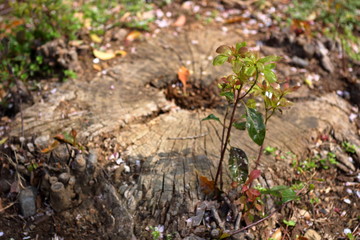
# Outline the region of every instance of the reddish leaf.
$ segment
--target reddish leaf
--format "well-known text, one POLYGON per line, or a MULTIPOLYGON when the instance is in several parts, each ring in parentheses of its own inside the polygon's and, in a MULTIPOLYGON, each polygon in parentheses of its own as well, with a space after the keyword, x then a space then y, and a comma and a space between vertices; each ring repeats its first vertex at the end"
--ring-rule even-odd
POLYGON ((178 77, 182 84, 183 84, 183 89, 185 95, 186 93, 186 84, 189 78, 190 74, 189 70, 185 67, 183 66, 179 68, 178 73, 178 77))
POLYGON ((257 189, 251 188, 250 189, 246 191, 246 195, 248 196, 248 200, 249 202, 253 202, 257 199, 256 198, 260 196, 261 194, 257 189))
POLYGON ((254 180, 258 178, 261 174, 261 171, 260 170, 256 170, 256 169, 252 171, 249 175, 248 179, 245 184, 246 185, 251 185, 254 180))

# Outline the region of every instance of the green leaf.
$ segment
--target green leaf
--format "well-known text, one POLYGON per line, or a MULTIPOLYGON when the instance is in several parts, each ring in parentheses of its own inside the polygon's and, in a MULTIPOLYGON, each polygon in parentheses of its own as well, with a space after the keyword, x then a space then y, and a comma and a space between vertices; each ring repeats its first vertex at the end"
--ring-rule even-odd
POLYGON ((288 226, 292 227, 296 225, 296 222, 292 220, 287 221, 287 220, 284 219, 283 221, 285 225, 286 224, 288 226))
POLYGON ((246 107, 247 111, 246 122, 246 127, 248 131, 248 133, 250 137, 254 142, 260 146, 263 144, 265 138, 266 130, 266 129, 263 118, 261 113, 260 113, 255 109, 246 107))
POLYGON ((237 74, 241 71, 243 64, 241 61, 238 60, 234 62, 233 67, 233 72, 237 74))
POLYGON ((274 55, 270 55, 272 56, 267 56, 258 60, 258 62, 262 63, 275 62, 280 60, 282 58, 274 55))
POLYGON ((218 57, 217 55, 213 61, 213 65, 215 66, 224 64, 228 59, 228 56, 224 55, 218 55, 218 57))
POLYGON ((236 129, 241 130, 245 130, 246 128, 246 122, 234 122, 233 125, 236 129))
POLYGON ((219 121, 220 123, 220 119, 213 114, 208 115, 206 118, 205 118, 200 121, 212 120, 219 121))
POLYGON ((231 235, 227 233, 222 233, 221 237, 220 235, 220 240, 231 237, 231 235))
POLYGON ((257 62, 256 65, 258 69, 259 72, 262 72, 264 69, 264 64, 260 62, 257 62))
POLYGON ((254 99, 250 99, 246 102, 246 106, 249 108, 256 108, 256 100, 254 99))
POLYGON ((256 67, 253 65, 250 66, 245 68, 245 69, 244 73, 248 76, 253 76, 256 70, 256 67))
POLYGON ((265 77, 266 81, 270 83, 273 83, 277 81, 277 78, 274 72, 271 70, 265 68, 263 72, 265 77))
POLYGON ((237 43, 236 46, 236 52, 238 52, 240 48, 245 47, 247 45, 246 42, 240 42, 242 43, 237 43))
POLYGON ((285 202, 296 200, 300 198, 296 195, 296 192, 292 189, 288 187, 288 188, 281 191, 280 190, 281 198, 282 203, 287 203, 285 202))
POLYGON ((245 183, 246 179, 247 179, 249 170, 248 169, 248 159, 244 151, 238 148, 233 147, 232 146, 230 150, 229 161, 229 169, 233 180, 241 183, 245 183))
POLYGON ((276 64, 275 63, 271 63, 266 65, 265 64, 264 68, 270 70, 276 68, 276 64))
POLYGON ((228 101, 233 101, 234 99, 234 93, 232 92, 222 92, 221 91, 220 96, 225 96, 228 101))

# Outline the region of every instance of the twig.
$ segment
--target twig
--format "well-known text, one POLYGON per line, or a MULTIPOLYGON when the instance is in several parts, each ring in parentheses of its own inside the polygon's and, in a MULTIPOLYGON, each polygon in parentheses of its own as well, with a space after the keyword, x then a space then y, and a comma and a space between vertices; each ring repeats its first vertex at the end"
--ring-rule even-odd
POLYGON ((229 233, 230 236, 237 234, 250 228, 257 225, 262 222, 268 219, 274 215, 276 213, 282 209, 288 202, 287 202, 283 204, 277 209, 276 209, 267 216, 257 221, 242 228, 229 233))
POLYGON ((14 202, 10 204, 5 207, 4 207, 0 209, 0 213, 1 213, 15 204, 15 202, 14 202))
POLYGON ((208 135, 208 133, 204 133, 202 134, 193 136, 181 137, 177 137, 171 138, 173 137, 168 137, 167 140, 184 140, 195 139, 199 138, 204 137, 207 135, 208 135))

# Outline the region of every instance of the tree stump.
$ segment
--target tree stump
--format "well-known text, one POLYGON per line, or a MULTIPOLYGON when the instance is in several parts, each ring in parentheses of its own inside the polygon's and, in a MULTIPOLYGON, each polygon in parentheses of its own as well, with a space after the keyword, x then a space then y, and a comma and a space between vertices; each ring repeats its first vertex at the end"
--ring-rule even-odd
MULTIPOLYGON (((215 80, 230 71, 225 67, 212 67, 211 63, 216 47, 222 44, 238 42, 244 39, 234 31, 224 32, 217 30, 204 29, 175 35, 169 34, 150 39, 136 47, 136 54, 122 58, 119 64, 107 70, 107 74, 98 76, 88 81, 70 81, 62 85, 46 102, 38 103, 23 111, 24 121, 24 131, 26 135, 53 135, 73 128, 78 130, 81 141, 90 141, 102 132, 111 132, 125 149, 122 155, 130 163, 140 159, 141 165, 138 178, 127 184, 127 188, 119 194, 130 210, 130 214, 134 217, 135 229, 139 231, 146 225, 155 224, 163 224, 171 231, 180 232, 185 229, 185 220, 193 214, 195 207, 204 197, 199 188, 199 174, 214 179, 220 155, 220 126, 211 121, 201 122, 201 119, 212 113, 220 117, 224 115, 222 108, 186 110, 179 108, 165 97, 164 88, 177 82, 177 70, 183 65, 192 71, 190 82, 197 82, 203 86, 210 86, 215 80)), ((318 132, 333 130, 338 140, 348 140, 360 146, 355 127, 349 121, 350 105, 335 94, 331 93, 320 97, 298 101, 282 115, 275 115, 269 122, 265 146, 271 145, 285 151, 290 151, 300 157, 307 153, 309 141, 318 132)), ((260 149, 247 137, 247 133, 238 131, 232 135, 231 144, 244 150, 252 163, 260 149)), ((291 162, 281 161, 274 161, 272 157, 264 156, 260 168, 269 172, 274 182, 280 184, 286 182, 273 174, 277 168, 287 171, 291 162)), ((21 123, 19 115, 12 128, 12 135, 21 135, 21 123)), ((230 182, 227 166, 224 166, 224 187, 230 182)))

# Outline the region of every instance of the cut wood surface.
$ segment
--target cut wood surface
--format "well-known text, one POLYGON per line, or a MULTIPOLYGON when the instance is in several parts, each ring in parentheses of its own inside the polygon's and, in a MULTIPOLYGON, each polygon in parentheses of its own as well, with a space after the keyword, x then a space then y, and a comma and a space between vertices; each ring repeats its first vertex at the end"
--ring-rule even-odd
MULTIPOLYGON (((103 132, 111 132, 123 146, 127 146, 123 156, 130 162, 141 160, 141 170, 138 178, 132 184, 123 196, 134 215, 139 216, 139 211, 148 211, 157 222, 176 228, 177 218, 182 213, 193 212, 195 205, 203 196, 199 189, 198 173, 211 179, 214 177, 220 154, 220 129, 216 122, 200 120, 212 112, 220 117, 224 114, 221 109, 186 110, 180 109, 165 98, 162 88, 175 81, 178 68, 184 65, 192 72, 191 81, 201 81, 207 84, 227 73, 226 68, 211 67, 211 59, 217 46, 229 42, 225 39, 231 39, 235 42, 242 41, 241 36, 214 30, 204 30, 174 35, 165 35, 150 39, 136 47, 136 55, 124 58, 118 65, 108 70, 106 75, 101 75, 88 81, 69 81, 58 88, 56 93, 49 96, 47 101, 38 103, 23 111, 25 135, 52 135, 75 128, 79 133, 80 139, 89 140, 103 132)), ((309 141, 320 132, 333 130, 337 140, 350 140, 353 144, 360 145, 355 126, 348 121, 351 105, 332 92, 323 96, 299 101, 281 115, 274 116, 269 123, 265 146, 277 147, 283 151, 290 151, 299 156, 304 156, 308 151, 309 141)), ((232 136, 231 144, 244 150, 252 163, 257 155, 259 148, 247 136, 246 132, 238 131, 232 136)), ((291 162, 281 161, 274 161, 273 157, 263 156, 261 168, 266 169, 271 173, 273 169, 288 169, 291 162)), ((12 135, 21 136, 21 123, 19 115, 12 128, 12 135)), ((272 176, 274 182, 283 183, 283 179, 272 176)), ((230 181, 226 171, 224 177, 225 184, 230 181)))

